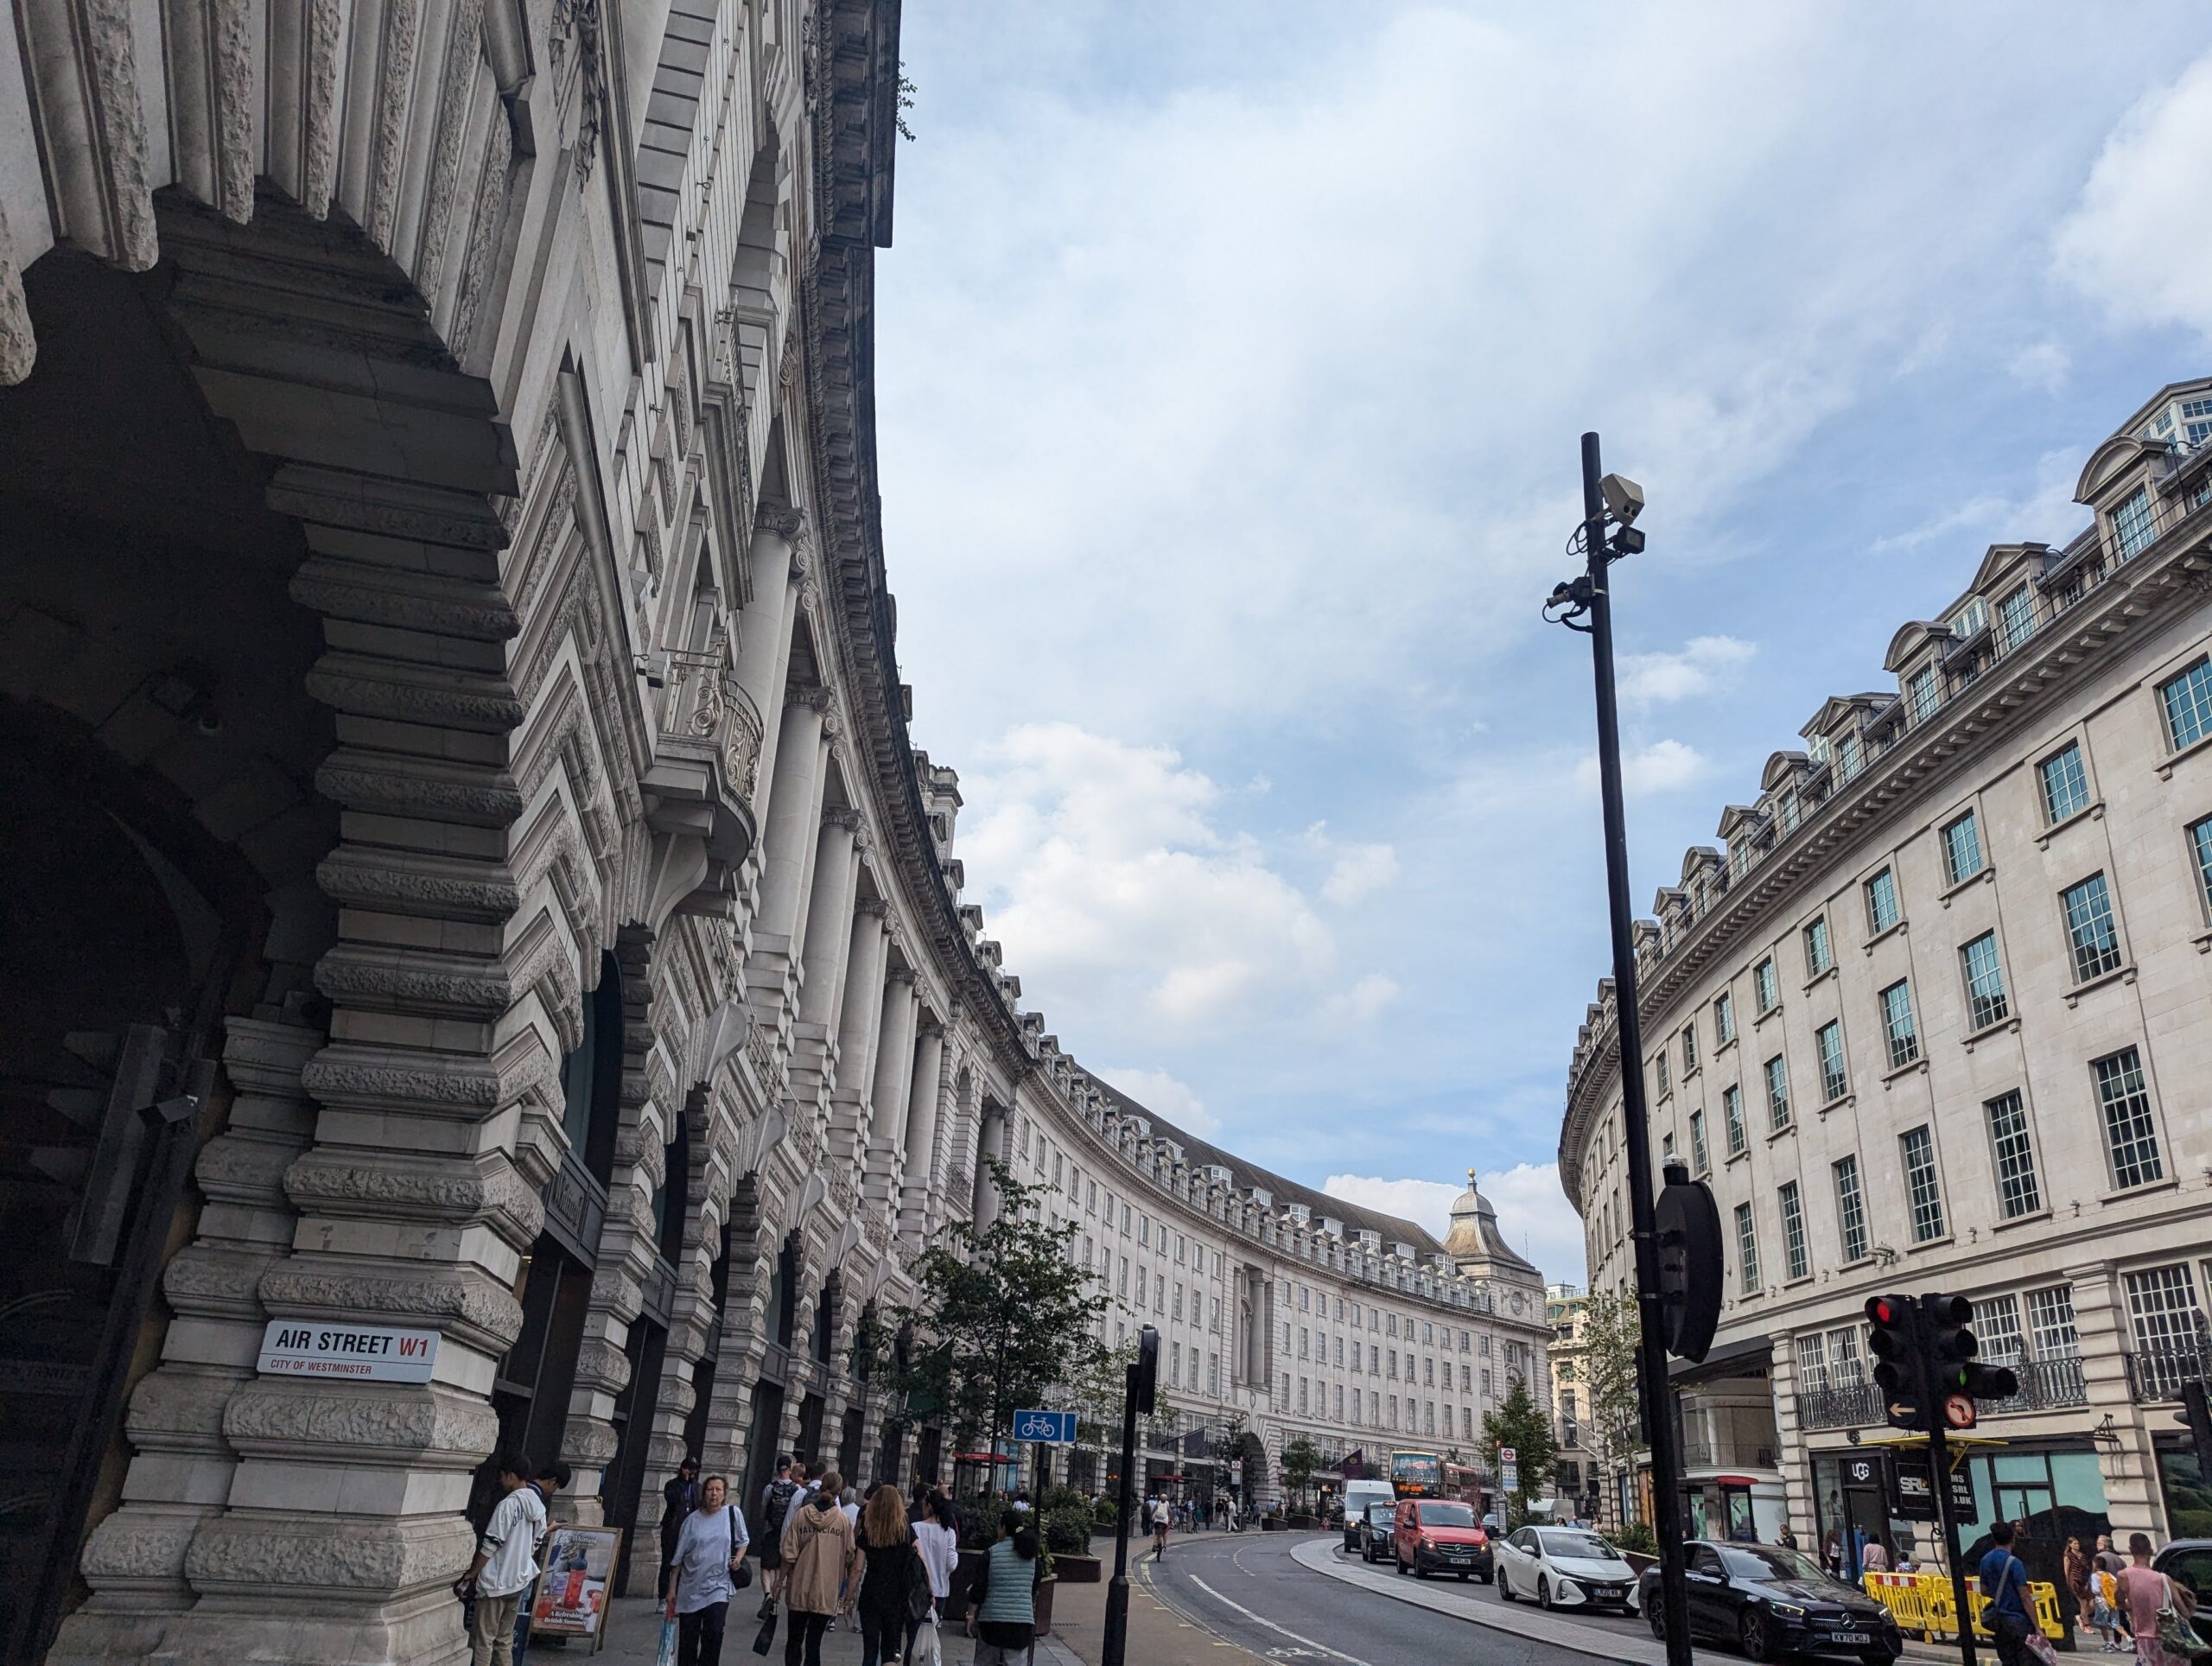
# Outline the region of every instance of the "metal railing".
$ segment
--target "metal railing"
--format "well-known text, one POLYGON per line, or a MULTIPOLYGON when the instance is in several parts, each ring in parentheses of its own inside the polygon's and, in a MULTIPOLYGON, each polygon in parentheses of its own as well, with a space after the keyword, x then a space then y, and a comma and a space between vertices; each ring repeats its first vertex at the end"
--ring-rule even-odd
POLYGON ((1799 1428, 1810 1430, 1854 1428, 1879 1423, 1886 1417, 1879 1387, 1869 1382, 1854 1382, 1803 1389, 1796 1396, 1799 1428))
POLYGON ((2212 1342, 2202 1340, 2194 1343, 2178 1342, 2152 1347, 2137 1346, 2126 1354, 2128 1380, 2133 1398, 2138 1404, 2177 1399, 2183 1384, 2196 1381, 2212 1382, 2212 1342))
POLYGON ((764 729, 751 699, 737 684, 728 644, 703 652, 670 650, 666 652, 667 669, 660 727, 662 735, 710 748, 718 756, 730 789, 741 802, 749 804, 755 791, 764 729))
POLYGON ((2020 1386, 2018 1394, 2001 1401, 1986 1403, 1980 1408, 1982 1415, 1995 1415, 2085 1406, 2088 1403, 2083 1362, 2077 1355, 2002 1361, 2015 1371, 2020 1386))

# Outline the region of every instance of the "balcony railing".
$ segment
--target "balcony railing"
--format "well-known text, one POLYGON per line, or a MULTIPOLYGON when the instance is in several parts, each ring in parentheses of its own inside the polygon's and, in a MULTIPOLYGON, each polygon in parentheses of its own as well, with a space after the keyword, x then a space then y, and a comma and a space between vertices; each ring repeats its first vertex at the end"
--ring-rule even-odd
POLYGON ((2197 1381, 2212 1382, 2212 1342, 2174 1343, 2154 1347, 2137 1347, 2127 1354, 2127 1370, 2132 1395, 2136 1402, 2144 1403, 2177 1399, 2183 1384, 2197 1381))
POLYGON ((1803 1390, 1797 1396, 1798 1420, 1801 1428, 1810 1430, 1857 1428, 1882 1422, 1885 1417, 1884 1401, 1878 1387, 1872 1383, 1851 1383, 1803 1390))
MULTIPOLYGON (((2088 1403, 2083 1363, 2076 1355, 2004 1361, 2017 1375, 2020 1391, 2005 1400, 1982 1403, 1980 1415, 1995 1416, 2085 1406, 2088 1403)), ((1879 1386, 1867 1382, 1853 1382, 1809 1389, 1800 1393, 1797 1402, 1799 1426, 1805 1430, 1859 1428, 1881 1424, 1886 1421, 1886 1407, 1879 1386)), ((2171 1393, 2149 1397, 2172 1397, 2171 1393)))

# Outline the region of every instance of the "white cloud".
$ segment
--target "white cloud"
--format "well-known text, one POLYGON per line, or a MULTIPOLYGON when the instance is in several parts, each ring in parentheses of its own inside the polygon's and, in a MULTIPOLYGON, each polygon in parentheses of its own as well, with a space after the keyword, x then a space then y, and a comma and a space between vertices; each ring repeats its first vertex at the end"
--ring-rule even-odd
MULTIPOLYGON (((1539 1267, 1548 1282, 1583 1282, 1587 1272, 1582 1223, 1561 1192, 1556 1162, 1525 1163, 1480 1175, 1480 1189, 1497 1211, 1499 1230, 1510 1248, 1539 1267)), ((1340 1173, 1329 1175, 1319 1188, 1327 1195, 1411 1220, 1440 1240, 1448 1232, 1450 1211, 1463 1186, 1418 1179, 1393 1179, 1340 1173)))
POLYGON ((1325 1005, 1324 1015, 1339 1027, 1357 1028, 1370 1025, 1398 996, 1401 989, 1395 980, 1381 973, 1369 973, 1359 979, 1349 990, 1333 998, 1325 1005))
MULTIPOLYGON (((1637 798, 1679 791, 1704 780, 1711 772, 1711 761, 1706 755, 1685 742, 1668 737, 1623 754, 1623 785, 1627 797, 1637 798)), ((1599 769, 1595 755, 1585 757, 1575 768, 1576 784, 1586 792, 1597 792, 1599 784, 1599 769)))
MULTIPOLYGON (((1399 863, 1394 849, 1388 843, 1367 843, 1332 848, 1337 853, 1331 870, 1319 892, 1324 900, 1342 908, 1364 900, 1389 886, 1399 875, 1399 863)), ((1309 843, 1319 839, 1325 843, 1325 836, 1319 824, 1308 833, 1309 843)))
POLYGON ((1654 652, 1625 656, 1621 662, 1619 689, 1624 699, 1649 704, 1677 701, 1713 692, 1758 653, 1756 645, 1724 633, 1692 638, 1680 652, 1654 652))
POLYGON ((2054 262, 2060 274, 2102 304, 2121 322, 2157 325, 2179 322, 2212 338, 2212 191, 2206 190, 2206 159, 2212 155, 2212 54, 2198 59, 2172 84, 2140 99, 2109 136, 2075 206, 2057 230, 2054 262))
POLYGON ((1448 1230, 1450 1208, 1463 1187, 1431 1180, 1359 1176, 1347 1173, 1329 1175, 1319 1187, 1325 1194, 1355 1205, 1410 1220, 1441 1241, 1448 1230))
POLYGON ((2038 540, 2062 545, 2088 521, 2088 512, 2074 501, 2074 493, 2086 454, 2080 447, 2046 451, 2037 460, 2034 486, 2014 496, 2001 493, 1978 494, 1905 531, 1880 537, 1872 544, 1872 553, 1912 552, 1932 544, 1954 546, 1962 558, 1956 579, 1961 589, 1973 573, 1972 559, 1986 543, 2038 540))
POLYGON ((2063 391, 2071 371, 2071 357, 2065 348, 2054 341, 2042 341, 2019 350, 2008 362, 2007 369, 2016 380, 2026 386, 2055 395, 2063 391))
POLYGON ((1371 1013, 1380 1003, 1367 983, 1338 989, 1336 940, 1306 895, 1274 868, 1258 839, 1223 830, 1215 819, 1235 798, 1169 748, 1135 747, 1062 722, 1019 725, 984 754, 988 766, 963 781, 971 811, 962 830, 961 852, 988 905, 987 929, 1005 945, 1007 966, 1022 976, 1030 1002, 1067 1002, 1078 1014, 1139 1002, 1152 1022, 1182 1028, 1234 1021, 1273 1002, 1333 1011, 1340 1001, 1371 1013))
POLYGON ((1095 1073, 1169 1122, 1199 1138, 1211 1141, 1220 1133, 1220 1124, 1190 1087, 1166 1071, 1113 1066, 1096 1069, 1095 1073))

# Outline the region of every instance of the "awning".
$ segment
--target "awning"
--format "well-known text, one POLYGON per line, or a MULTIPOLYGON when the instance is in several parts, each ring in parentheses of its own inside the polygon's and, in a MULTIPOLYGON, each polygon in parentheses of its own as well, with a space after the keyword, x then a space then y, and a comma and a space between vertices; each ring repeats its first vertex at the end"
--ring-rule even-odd
POLYGON ((1763 1335, 1738 1340, 1713 1350, 1702 1362, 1675 1360, 1669 1363, 1669 1381, 1677 1386, 1749 1373, 1748 1368, 1756 1367, 1763 1376, 1771 1359, 1771 1339, 1763 1335))

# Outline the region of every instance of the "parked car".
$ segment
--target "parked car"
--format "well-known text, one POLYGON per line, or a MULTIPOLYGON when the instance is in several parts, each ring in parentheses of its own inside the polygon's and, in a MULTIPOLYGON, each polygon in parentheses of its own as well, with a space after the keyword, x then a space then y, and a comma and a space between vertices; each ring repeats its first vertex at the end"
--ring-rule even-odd
MULTIPOLYGON (((1801 1551, 1763 1544, 1693 1541, 1687 1545, 1687 1592, 1691 1636, 1736 1644, 1750 1660, 1771 1663, 1796 1654, 1849 1654, 1871 1666, 1887 1666, 1903 1653, 1903 1641, 1894 1620, 1882 1604, 1830 1576, 1801 1551)), ((1655 1637, 1664 1641, 1665 1624, 1656 1565, 1643 1574, 1639 1601, 1655 1637)))
POLYGON ((1395 1510, 1395 1492, 1389 1480, 1360 1476, 1344 1483, 1343 1528, 1345 1549, 1361 1550, 1370 1507, 1377 1503, 1395 1510))
POLYGON ((1638 1603, 1636 1570, 1600 1536, 1586 1529, 1527 1525, 1495 1544, 1496 1582, 1500 1598, 1509 1601, 1532 1595, 1542 1607, 1590 1606, 1632 1611, 1638 1603))
POLYGON ((1390 1553, 1394 1535, 1397 1505, 1393 1502, 1377 1502, 1370 1504, 1357 1530, 1357 1543, 1363 1560, 1371 1565, 1390 1553))
POLYGON ((2156 1570, 2168 1574, 2177 1583, 2187 1587, 2199 1599, 2199 1605, 2191 1622, 2200 1637, 2212 1644, 2212 1539, 2195 1538, 2173 1540, 2158 1552, 2152 1564, 2156 1570))
POLYGON ((1408 1498, 1397 1504, 1394 1530, 1393 1555, 1398 1572, 1424 1578, 1433 1572, 1455 1574, 1463 1582, 1472 1576, 1490 1584, 1495 1575, 1492 1549, 1487 1531, 1477 1523, 1472 1508, 1461 1501, 1434 1498, 1408 1498))

